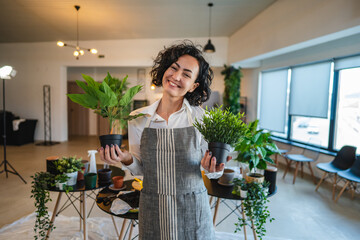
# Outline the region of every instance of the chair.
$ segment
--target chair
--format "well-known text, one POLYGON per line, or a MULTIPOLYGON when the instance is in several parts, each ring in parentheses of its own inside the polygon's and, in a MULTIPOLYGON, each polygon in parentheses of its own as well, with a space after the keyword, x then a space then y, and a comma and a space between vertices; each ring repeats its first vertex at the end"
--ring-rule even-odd
POLYGON ((301 166, 301 175, 303 178, 303 167, 304 163, 307 163, 309 169, 313 179, 313 180, 316 185, 316 179, 313 173, 313 171, 310 163, 314 161, 316 161, 319 156, 319 152, 315 151, 311 151, 308 147, 304 148, 302 153, 300 154, 285 154, 284 156, 287 165, 284 173, 283 178, 284 179, 288 171, 290 170, 292 163, 295 163, 295 170, 293 180, 293 184, 295 184, 296 179, 299 167, 300 164, 301 166), (311 157, 306 157, 309 156, 311 157))
MULTIPOLYGON (((34 142, 34 135, 36 127, 37 121, 36 119, 22 119, 18 126, 18 130, 14 129, 13 125, 13 121, 16 120, 20 120, 19 117, 15 116, 13 113, 6 111, 6 144, 9 145, 17 145, 17 146, 25 144, 34 142)), ((3 111, 0 111, 0 135, 2 136, 4 131, 3 126, 3 111)), ((1 136, 0 140, 0 144, 3 144, 3 139, 1 136)))
POLYGON ((326 176, 334 175, 332 197, 333 201, 335 197, 335 191, 337 183, 337 173, 344 170, 349 169, 353 164, 355 160, 356 154, 356 147, 350 146, 343 146, 337 154, 335 158, 332 162, 326 163, 319 163, 315 166, 321 170, 325 172, 317 185, 315 190, 317 191, 321 184, 326 178, 326 176))
POLYGON ((354 163, 351 168, 343 171, 338 172, 338 175, 347 181, 339 193, 336 199, 335 200, 336 203, 340 197, 348 186, 351 188, 352 188, 352 198, 354 198, 354 195, 357 183, 360 183, 360 155, 358 155, 354 163))
POLYGON ((277 167, 278 165, 278 156, 281 155, 279 156, 284 156, 284 154, 285 154, 290 151, 287 149, 278 149, 279 151, 280 152, 275 154, 275 158, 274 162, 277 167))

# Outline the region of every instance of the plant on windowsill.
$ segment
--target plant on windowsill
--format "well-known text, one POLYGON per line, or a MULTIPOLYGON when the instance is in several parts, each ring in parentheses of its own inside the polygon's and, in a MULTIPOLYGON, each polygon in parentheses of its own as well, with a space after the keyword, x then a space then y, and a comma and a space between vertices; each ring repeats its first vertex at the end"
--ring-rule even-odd
POLYGON ((35 234, 34 239, 46 239, 46 235, 48 230, 52 231, 55 227, 51 221, 48 211, 48 207, 46 205, 50 200, 51 202, 50 194, 48 190, 54 183, 54 175, 50 173, 46 172, 38 172, 33 176, 30 177, 33 179, 32 183, 31 198, 34 198, 35 201, 34 204, 36 208, 36 216, 34 230, 35 234))
POLYGON ((247 187, 247 197, 243 200, 243 210, 245 214, 245 218, 238 218, 238 222, 234 224, 236 227, 235 232, 239 231, 246 226, 249 226, 253 231, 256 236, 261 239, 265 236, 266 232, 265 225, 267 221, 271 222, 276 219, 270 217, 270 212, 266 204, 269 202, 268 198, 268 189, 269 183, 267 182, 260 183, 256 182, 247 183, 246 181, 235 179, 234 182, 234 187, 233 194, 240 195, 239 188, 236 186, 247 187))
POLYGON ((144 114, 130 115, 130 107, 133 98, 137 93, 141 91, 142 87, 141 85, 137 85, 127 90, 127 76, 121 80, 113 77, 108 73, 102 82, 97 82, 91 77, 86 75, 82 75, 86 82, 76 80, 77 85, 86 92, 83 94, 67 94, 70 100, 86 108, 93 109, 96 114, 108 119, 109 125, 109 134, 100 136, 99 137, 102 147, 106 148, 106 145, 116 144, 120 147, 122 143, 122 137, 121 133, 123 128, 127 127, 127 121, 131 120, 143 115, 144 114))
MULTIPOLYGON (((83 167, 82 159, 80 158, 76 158, 75 156, 73 157, 63 157, 57 161, 55 163, 56 169, 59 173, 61 175, 66 175, 68 179, 67 181, 67 185, 70 186, 76 185, 77 181, 77 177, 78 171, 81 171, 81 167, 83 167)), ((63 180, 65 178, 62 176, 58 176, 58 178, 63 180)))
POLYGON ((225 163, 231 146, 235 146, 242 137, 247 130, 246 124, 241 120, 244 115, 240 113, 236 114, 231 113, 228 109, 222 110, 220 105, 220 107, 211 109, 210 111, 206 110, 204 115, 202 119, 195 119, 194 125, 196 129, 198 129, 208 143, 208 147, 211 152, 213 156, 215 156, 217 161, 217 165, 221 163, 225 163))
POLYGON ((261 174, 256 172, 257 169, 267 169, 267 163, 274 164, 273 160, 269 157, 272 155, 279 152, 277 147, 270 137, 272 133, 268 132, 264 132, 263 129, 257 130, 258 120, 249 123, 247 131, 235 147, 235 151, 238 151, 238 156, 233 160, 249 164, 250 171, 245 177, 248 182, 252 181, 263 182, 265 177, 261 174))

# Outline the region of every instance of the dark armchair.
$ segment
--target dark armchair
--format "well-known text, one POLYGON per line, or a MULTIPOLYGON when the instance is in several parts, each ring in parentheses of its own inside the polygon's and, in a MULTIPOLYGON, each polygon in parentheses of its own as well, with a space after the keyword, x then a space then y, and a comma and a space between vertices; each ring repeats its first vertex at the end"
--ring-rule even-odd
MULTIPOLYGON (((19 119, 21 119, 20 118, 16 116, 11 112, 6 111, 6 144, 9 145, 17 145, 17 146, 25 144, 34 142, 34 136, 36 125, 38 120, 32 119, 25 119, 25 121, 20 122, 18 126, 18 130, 14 130, 13 127, 13 121, 19 119)), ((3 145, 3 137, 2 137, 4 133, 3 128, 3 111, 0 111, 0 134, 1 132, 0 140, 0 144, 3 145)))

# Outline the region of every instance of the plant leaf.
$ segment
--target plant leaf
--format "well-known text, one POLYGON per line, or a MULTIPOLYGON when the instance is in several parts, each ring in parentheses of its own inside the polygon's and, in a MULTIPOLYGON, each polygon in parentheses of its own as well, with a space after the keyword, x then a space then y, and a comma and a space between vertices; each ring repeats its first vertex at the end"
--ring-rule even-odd
POLYGON ((72 101, 86 108, 95 109, 97 108, 98 101, 97 98, 94 97, 88 94, 67 94, 67 95, 70 99, 72 101))
POLYGON ((139 92, 141 91, 142 87, 143 86, 138 85, 133 87, 129 89, 128 89, 122 97, 119 104, 121 105, 119 106, 128 106, 131 102, 132 98, 139 92))

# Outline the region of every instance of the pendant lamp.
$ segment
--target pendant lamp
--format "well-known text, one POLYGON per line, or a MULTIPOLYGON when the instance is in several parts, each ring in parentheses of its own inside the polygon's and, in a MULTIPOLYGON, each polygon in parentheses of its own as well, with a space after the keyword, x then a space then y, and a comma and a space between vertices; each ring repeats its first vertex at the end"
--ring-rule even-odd
POLYGON ((211 34, 211 8, 213 7, 213 3, 208 3, 209 11, 209 39, 207 43, 203 49, 204 52, 209 53, 214 53, 215 51, 215 47, 211 42, 211 38, 210 40, 211 34))
POLYGON ((75 45, 71 45, 63 42, 62 41, 58 41, 57 44, 59 47, 68 47, 75 48, 75 50, 73 53, 73 54, 76 58, 78 60, 80 55, 81 56, 84 55, 85 51, 88 51, 93 54, 97 54, 97 50, 93 48, 90 49, 81 47, 79 45, 79 21, 78 19, 80 6, 78 5, 76 5, 74 6, 77 12, 77 38, 76 47, 75 45))

